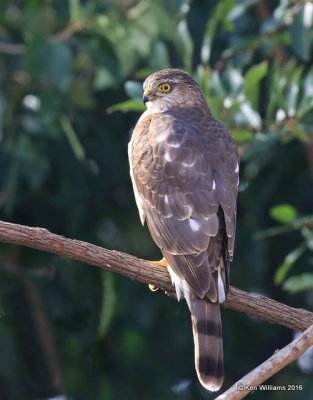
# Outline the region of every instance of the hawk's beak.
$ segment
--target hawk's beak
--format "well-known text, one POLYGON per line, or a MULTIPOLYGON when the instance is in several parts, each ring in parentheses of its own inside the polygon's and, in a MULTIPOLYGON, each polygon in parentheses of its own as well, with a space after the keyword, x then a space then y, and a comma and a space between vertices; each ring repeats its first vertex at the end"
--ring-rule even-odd
POLYGON ((143 98, 143 103, 145 104, 150 101, 151 101, 151 97, 152 93, 150 89, 148 88, 144 91, 143 98))

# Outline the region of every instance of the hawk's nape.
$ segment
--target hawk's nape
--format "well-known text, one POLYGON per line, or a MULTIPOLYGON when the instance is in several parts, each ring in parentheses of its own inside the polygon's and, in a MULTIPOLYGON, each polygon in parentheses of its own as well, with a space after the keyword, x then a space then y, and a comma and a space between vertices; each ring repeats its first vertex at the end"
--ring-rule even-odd
POLYGON ((223 350, 221 322, 219 304, 225 301, 229 285, 229 264, 233 255, 235 235, 236 207, 239 168, 237 149, 232 137, 225 127, 213 118, 198 84, 185 72, 175 69, 165 69, 157 72, 148 77, 144 83, 144 100, 147 105, 147 110, 140 118, 134 130, 129 146, 130 171, 136 200, 142 223, 146 221, 152 237, 161 250, 169 265, 168 269, 175 287, 178 299, 185 297, 191 312, 195 351, 195 364, 198 377, 202 385, 212 391, 218 390, 223 383, 223 350))

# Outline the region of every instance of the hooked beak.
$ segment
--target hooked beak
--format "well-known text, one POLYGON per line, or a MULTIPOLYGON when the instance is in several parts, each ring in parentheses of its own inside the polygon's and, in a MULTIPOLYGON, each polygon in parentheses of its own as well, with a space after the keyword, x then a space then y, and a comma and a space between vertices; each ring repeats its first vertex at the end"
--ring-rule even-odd
POLYGON ((151 97, 152 93, 150 89, 148 88, 144 91, 143 98, 143 103, 145 104, 150 101, 151 101, 151 97))

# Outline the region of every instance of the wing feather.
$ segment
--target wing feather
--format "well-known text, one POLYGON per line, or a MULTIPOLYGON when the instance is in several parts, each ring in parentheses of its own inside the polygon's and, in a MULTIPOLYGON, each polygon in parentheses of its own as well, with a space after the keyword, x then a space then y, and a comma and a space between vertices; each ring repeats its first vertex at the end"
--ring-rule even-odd
MULTIPOLYGON (((208 296, 214 302, 217 298, 217 270, 223 260, 223 265, 228 263, 232 256, 234 244, 238 171, 238 157, 236 147, 228 131, 210 116, 210 121, 192 117, 197 114, 191 110, 189 114, 170 111, 157 114, 152 114, 140 120, 135 129, 130 157, 136 189, 140 198, 150 233, 176 274, 187 282, 194 292, 200 297, 208 296)), ((228 278, 224 276, 224 280, 228 282, 228 278)))

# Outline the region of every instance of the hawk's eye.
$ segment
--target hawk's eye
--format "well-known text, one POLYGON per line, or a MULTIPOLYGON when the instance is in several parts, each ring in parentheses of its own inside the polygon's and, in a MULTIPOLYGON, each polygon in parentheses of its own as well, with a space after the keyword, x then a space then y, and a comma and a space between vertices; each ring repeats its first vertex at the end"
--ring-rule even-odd
POLYGON ((171 85, 167 83, 163 83, 165 84, 161 84, 159 87, 159 90, 163 92, 164 93, 169 93, 171 90, 171 85))

